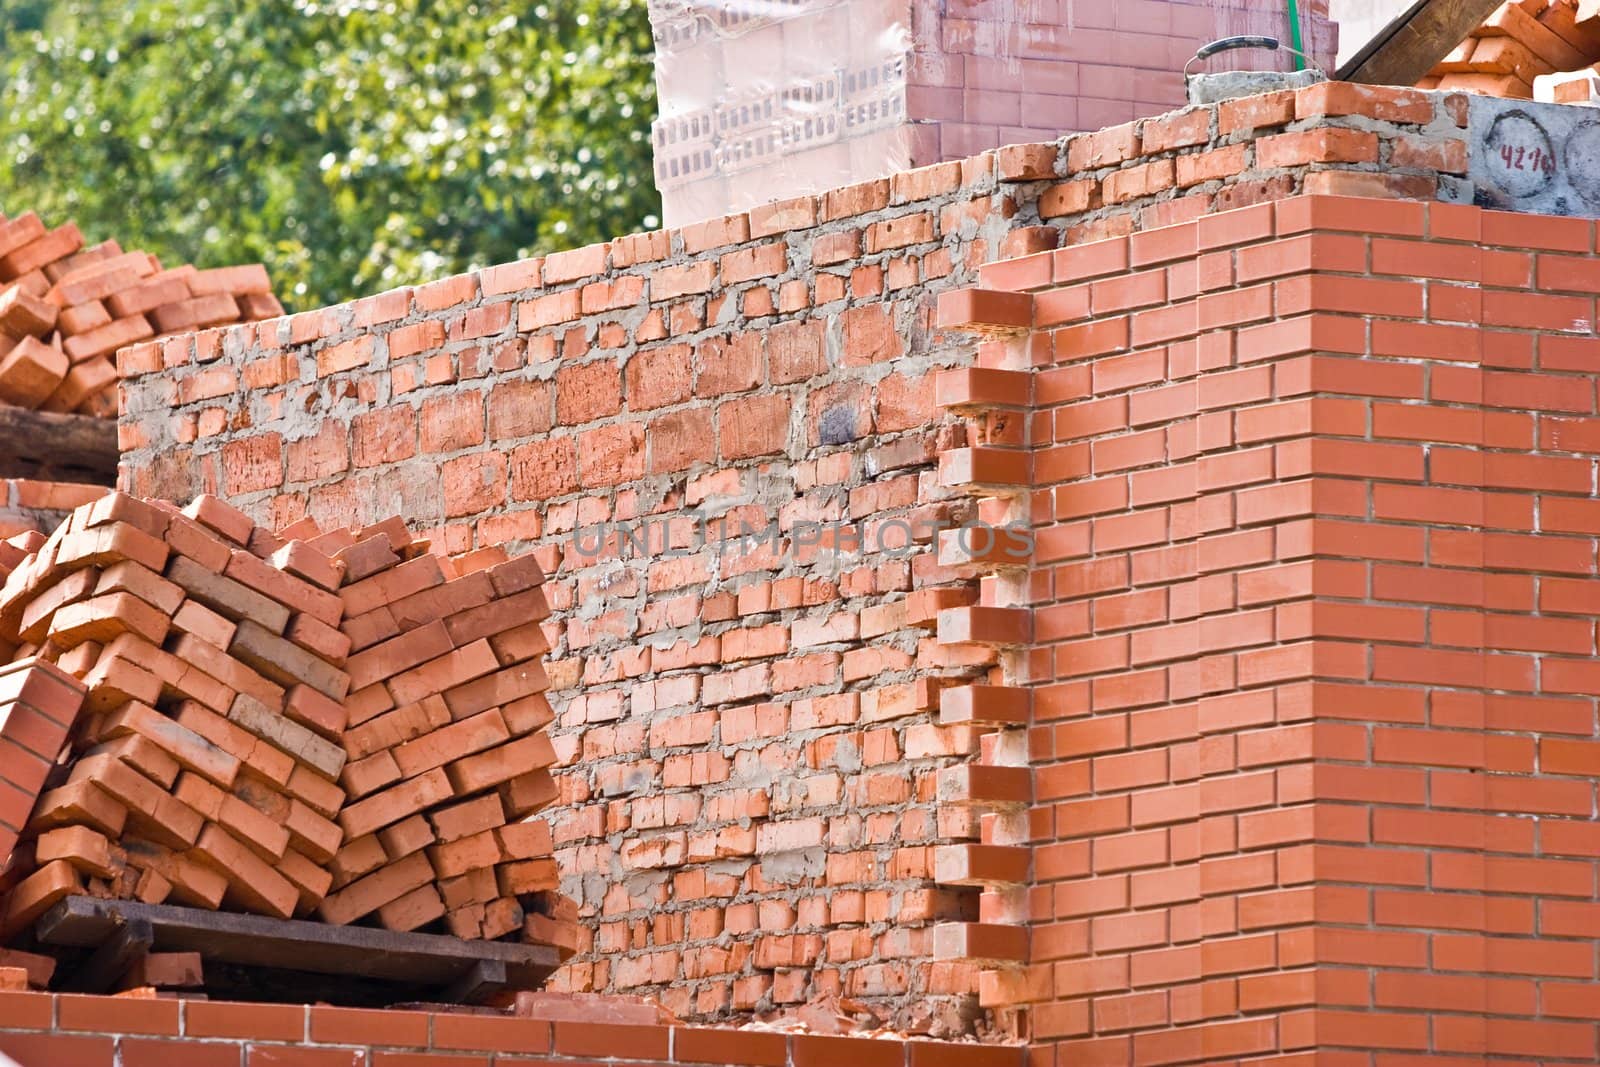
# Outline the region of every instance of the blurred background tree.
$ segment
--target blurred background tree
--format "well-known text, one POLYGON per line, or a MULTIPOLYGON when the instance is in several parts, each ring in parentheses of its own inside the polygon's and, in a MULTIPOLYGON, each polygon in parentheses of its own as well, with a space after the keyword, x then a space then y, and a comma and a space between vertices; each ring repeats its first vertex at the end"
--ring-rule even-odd
POLYGON ((548 0, 538 3, 408 0, 6 0, 0 4, 0 211, 34 209, 51 225, 73 217, 91 241, 110 237, 169 259, 207 266, 261 259, 287 305, 304 308, 655 226, 660 204, 652 182, 649 125, 656 111, 645 0, 548 0))

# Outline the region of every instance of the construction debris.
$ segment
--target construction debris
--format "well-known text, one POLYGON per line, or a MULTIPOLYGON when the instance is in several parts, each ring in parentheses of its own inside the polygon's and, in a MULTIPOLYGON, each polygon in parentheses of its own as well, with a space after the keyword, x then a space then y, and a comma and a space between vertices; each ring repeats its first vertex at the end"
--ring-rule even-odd
POLYGON ((114 239, 87 248, 74 222, 50 230, 31 210, 11 220, 0 214, 0 403, 50 412, 115 417, 117 410, 114 353, 126 344, 218 325, 267 319, 284 313, 260 264, 201 270, 189 265, 164 270, 158 258, 142 251, 124 252, 114 239))
POLYGON ((0 546, 0 716, 7 803, 0 811, 0 891, 10 891, 0 914, 0 940, 11 940, 65 897, 78 895, 416 931, 427 928, 465 939, 512 939, 574 951, 576 910, 558 892, 549 828, 535 814, 555 799, 546 698, 543 574, 534 559, 487 549, 453 560, 434 555, 397 518, 362 530, 320 531, 307 519, 276 535, 215 498, 202 497, 184 509, 113 492, 79 508, 50 537, 23 533, 0 546))

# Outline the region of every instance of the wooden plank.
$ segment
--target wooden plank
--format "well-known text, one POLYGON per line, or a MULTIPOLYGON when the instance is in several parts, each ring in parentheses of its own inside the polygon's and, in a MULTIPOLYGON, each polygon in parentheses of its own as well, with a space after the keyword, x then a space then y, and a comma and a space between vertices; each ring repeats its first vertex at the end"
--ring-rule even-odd
POLYGON ((0 403, 0 478, 28 478, 44 480, 75 480, 110 486, 115 483, 118 458, 116 421, 89 416, 28 410, 0 403))
POLYGON ((256 968, 358 977, 397 983, 410 988, 446 988, 461 980, 481 961, 497 962, 505 967, 505 984, 514 988, 537 988, 559 964, 558 950, 548 946, 492 941, 466 941, 442 935, 400 932, 134 902, 74 896, 60 902, 34 925, 35 937, 44 944, 88 948, 100 945, 115 932, 116 922, 143 919, 151 925, 156 950, 167 952, 197 951, 204 959, 256 968))
POLYGON ((124 975, 149 953, 155 941, 154 929, 151 922, 141 917, 117 921, 113 930, 88 959, 63 985, 63 991, 85 993, 104 993, 114 988, 124 975))
POLYGON ((480 960, 466 973, 443 991, 442 998, 445 1002, 455 1004, 476 1004, 505 989, 508 983, 508 975, 505 963, 498 960, 480 960))
POLYGON ((1367 84, 1414 86, 1501 6, 1502 0, 1418 0, 1409 9, 1390 23, 1336 72, 1336 79, 1367 84))

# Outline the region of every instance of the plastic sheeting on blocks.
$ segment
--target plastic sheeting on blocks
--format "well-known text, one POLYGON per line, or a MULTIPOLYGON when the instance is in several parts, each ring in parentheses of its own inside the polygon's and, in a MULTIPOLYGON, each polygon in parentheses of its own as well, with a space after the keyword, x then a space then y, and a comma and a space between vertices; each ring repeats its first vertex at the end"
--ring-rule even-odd
MULTIPOLYGON (((966 157, 1009 143, 1047 140, 1163 112, 1184 103, 1183 67, 1200 45, 1223 36, 1260 33, 1290 43, 1289 3, 1298 3, 1302 46, 1323 66, 1331 65, 1338 37, 1323 0, 656 0, 650 0, 660 113, 653 129, 656 183, 663 195, 665 225, 679 226, 768 202, 878 178, 912 167, 966 157)), ((1293 55, 1250 49, 1209 59, 1202 69, 1292 68, 1293 55)))

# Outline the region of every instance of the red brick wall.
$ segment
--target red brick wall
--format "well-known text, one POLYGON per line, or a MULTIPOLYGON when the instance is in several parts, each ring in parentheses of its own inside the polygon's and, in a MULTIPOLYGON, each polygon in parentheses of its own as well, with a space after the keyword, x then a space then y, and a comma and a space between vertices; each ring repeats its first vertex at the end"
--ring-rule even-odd
POLYGON ((1443 205, 1308 196, 984 269, 985 285, 1034 290, 1033 508, 1040 542, 1034 570, 1031 964, 995 978, 989 1000, 1031 1004, 1034 1035, 1060 1064, 1193 1062, 1344 1049, 1340 1062, 1403 1062, 1403 1056, 1594 1062, 1600 1006, 1596 715, 1600 424, 1596 404, 1600 267, 1591 220, 1519 216, 1443 205))
POLYGON ((591 941, 558 978, 560 988, 655 992, 689 1019, 771 1010, 836 991, 863 1000, 897 1026, 938 1035, 990 1026, 978 1007, 979 969, 1021 955, 1014 924, 1027 900, 1017 866, 1026 784, 999 768, 1027 761, 1002 699, 964 686, 1010 680, 1018 663, 1017 576, 918 541, 911 550, 836 554, 805 546, 788 559, 711 551, 578 554, 573 537, 618 520, 671 519, 674 544, 689 544, 686 509, 760 522, 865 521, 871 534, 891 521, 1020 516, 990 496, 984 445, 1015 445, 1026 424, 1012 414, 968 420, 958 375, 943 397, 940 373, 972 363, 973 344, 933 328, 935 297, 974 281, 978 263, 1308 191, 1461 196, 1467 101, 1461 96, 1323 86, 1196 109, 1050 144, 1016 147, 673 231, 633 236, 262 324, 123 350, 122 484, 137 493, 183 498, 212 490, 263 519, 349 521, 403 511, 451 552, 500 541, 539 547, 552 578, 551 662, 562 797, 550 815, 567 893, 579 901, 591 941))
POLYGON ((993 654, 950 655, 932 639, 932 588, 966 596, 960 576, 938 567, 925 544, 843 554, 793 542, 796 522, 863 522, 874 548, 879 524, 951 518, 957 503, 930 483, 937 452, 954 430, 931 402, 935 370, 966 358, 960 344, 907 353, 931 332, 926 294, 988 255, 1001 230, 966 214, 974 202, 987 218, 996 189, 992 160, 965 185, 960 165, 683 233, 646 235, 444 281, 289 320, 283 334, 234 353, 214 334, 179 371, 132 383, 130 411, 161 390, 177 389, 176 423, 139 423, 153 441, 197 434, 166 461, 128 464, 131 484, 181 497, 193 491, 191 470, 253 513, 287 523, 307 512, 324 521, 357 521, 381 507, 407 514, 453 551, 501 541, 540 544, 555 620, 549 628, 561 800, 549 815, 566 893, 579 902, 588 938, 556 988, 656 991, 672 1010, 697 1019, 786 1007, 832 993, 863 999, 895 1026, 943 1035, 968 1029, 975 1017, 976 968, 932 958, 932 924, 976 912, 974 891, 935 884, 932 849, 972 833, 965 818, 940 818, 933 805, 938 769, 964 759, 975 739, 936 722, 938 687, 984 671, 993 654), (757 528, 781 524, 784 550, 697 545, 691 512, 757 528), (628 547, 610 523, 654 521, 646 548, 628 547), (871 211, 882 218, 820 231, 816 217, 871 211), (840 271, 810 274, 813 259, 842 255, 840 271))
POLYGON ((131 999, 97 996, 0 993, 0 1052, 24 1067, 474 1067, 540 1063, 581 1065, 620 1060, 639 1067, 698 1064, 737 1067, 819 1067, 840 1063, 873 1067, 1022 1067, 1022 1048, 670 1027, 546 1021, 513 1017, 347 1009, 318 1006, 131 999))

